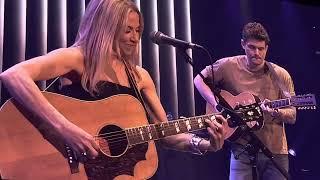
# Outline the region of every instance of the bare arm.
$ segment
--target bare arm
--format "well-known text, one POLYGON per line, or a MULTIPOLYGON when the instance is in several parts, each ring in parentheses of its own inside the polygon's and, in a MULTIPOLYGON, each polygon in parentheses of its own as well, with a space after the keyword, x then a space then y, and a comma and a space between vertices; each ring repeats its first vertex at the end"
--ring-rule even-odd
MULTIPOLYGON (((294 124, 296 121, 296 108, 294 107, 290 107, 279 109, 273 109, 268 107, 263 104, 261 106, 262 110, 268 113, 273 117, 275 122, 279 123, 282 122, 290 124, 294 124)), ((265 99, 264 102, 268 102, 269 100, 265 99)))
MULTIPOLYGON (((166 115, 164 110, 156 93, 156 90, 153 82, 149 74, 143 69, 139 68, 140 73, 142 77, 141 89, 144 96, 151 110, 154 115, 156 122, 163 122, 167 121, 166 115)), ((202 140, 199 146, 200 150, 205 151, 209 150, 214 151, 221 149, 224 141, 224 131, 221 124, 220 124, 215 121, 212 122, 208 120, 207 122, 209 126, 208 131, 211 137, 211 140, 202 140)), ((163 142, 169 147, 177 150, 186 151, 193 151, 191 146, 190 141, 194 134, 187 133, 185 134, 181 134, 165 138, 163 142)), ((220 119, 226 124, 226 120, 221 116, 216 117, 220 119)))
MULTIPOLYGON (((292 106, 293 107, 289 107, 278 109, 272 109, 268 107, 264 106, 264 104, 261 105, 263 106, 261 106, 263 110, 271 114, 271 116, 273 116, 275 122, 282 122, 290 124, 294 124, 296 121, 296 108, 292 106)), ((280 67, 278 67, 278 74, 281 81, 291 96, 295 95, 294 86, 292 79, 289 73, 284 69, 280 67)), ((270 100, 266 100, 264 101, 268 101, 270 100)))
POLYGON ((281 120, 281 121, 289 124, 294 124, 296 121, 296 108, 294 107, 287 107, 289 108, 278 109, 274 115, 276 119, 277 118, 281 120))
MULTIPOLYGON (((294 124, 296 121, 296 108, 292 106, 291 107, 283 108, 278 110, 274 115, 277 118, 281 121, 285 123, 292 124, 294 124)), ((295 95, 294 84, 292 79, 289 73, 285 70, 284 70, 283 74, 283 78, 286 86, 291 95, 295 95)))
POLYGON ((73 48, 66 48, 62 49, 56 50, 46 55, 38 57, 22 62, 8 69, 0 75, 0 79, 13 97, 13 98, 26 107, 33 113, 37 114, 47 128, 52 130, 64 141, 69 145, 78 153, 89 151, 90 155, 94 156, 98 153, 93 148, 94 144, 91 136, 70 122, 51 105, 44 97, 34 82, 34 81, 50 79, 66 73, 73 70, 80 72, 82 67, 82 56, 80 50, 73 48))
MULTIPOLYGON (((215 108, 217 104, 215 97, 209 86, 205 83, 200 75, 198 75, 194 78, 194 82, 195 86, 201 95, 205 100, 215 108)), ((206 69, 205 69, 201 71, 201 73, 206 79, 209 76, 206 69)))

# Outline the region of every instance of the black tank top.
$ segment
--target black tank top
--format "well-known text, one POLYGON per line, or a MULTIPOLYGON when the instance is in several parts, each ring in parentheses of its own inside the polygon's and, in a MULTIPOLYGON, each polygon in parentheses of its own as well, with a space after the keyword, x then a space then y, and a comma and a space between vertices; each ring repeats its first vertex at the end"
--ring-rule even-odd
POLYGON ((112 82, 104 81, 99 81, 97 85, 98 89, 100 93, 95 96, 93 96, 88 92, 83 89, 80 82, 77 82, 70 85, 63 86, 60 90, 60 94, 61 94, 78 99, 90 101, 102 99, 115 95, 120 94, 126 94, 131 95, 137 98, 137 96, 133 88, 120 85, 112 82))

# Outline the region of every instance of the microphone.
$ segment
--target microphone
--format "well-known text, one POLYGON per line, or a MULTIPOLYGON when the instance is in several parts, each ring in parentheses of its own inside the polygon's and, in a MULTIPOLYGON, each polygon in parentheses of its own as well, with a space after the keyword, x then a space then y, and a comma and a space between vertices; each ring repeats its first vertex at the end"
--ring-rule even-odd
POLYGON ((203 48, 202 46, 189 42, 184 41, 182 40, 176 39, 172 37, 166 35, 161 32, 158 31, 154 31, 150 33, 150 38, 153 43, 160 44, 168 44, 177 47, 185 49, 189 48, 193 49, 198 48, 203 48))

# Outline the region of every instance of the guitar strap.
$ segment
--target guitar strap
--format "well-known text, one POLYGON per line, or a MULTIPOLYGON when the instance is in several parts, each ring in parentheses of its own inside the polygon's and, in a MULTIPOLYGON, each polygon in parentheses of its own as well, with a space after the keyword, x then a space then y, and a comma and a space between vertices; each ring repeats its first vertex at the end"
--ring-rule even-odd
POLYGON ((290 98, 291 96, 291 95, 284 86, 283 83, 282 84, 278 75, 275 71, 271 63, 267 61, 266 60, 266 64, 269 69, 271 73, 271 77, 276 83, 279 88, 280 88, 282 95, 284 95, 284 97, 290 98))
POLYGON ((130 85, 134 90, 136 95, 138 99, 141 103, 145 111, 148 121, 150 121, 150 118, 149 113, 148 113, 146 104, 141 94, 141 93, 138 88, 136 81, 134 77, 135 76, 131 74, 128 66, 124 59, 122 59, 123 62, 125 66, 126 73, 128 77, 130 85))

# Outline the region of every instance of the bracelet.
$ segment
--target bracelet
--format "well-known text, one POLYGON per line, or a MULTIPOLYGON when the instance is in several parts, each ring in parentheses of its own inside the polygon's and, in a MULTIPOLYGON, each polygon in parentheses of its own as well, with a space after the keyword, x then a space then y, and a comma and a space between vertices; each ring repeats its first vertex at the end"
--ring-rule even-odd
POLYGON ((204 139, 197 136, 198 135, 193 134, 192 138, 190 140, 191 149, 193 154, 202 155, 204 155, 207 151, 207 150, 202 152, 200 149, 200 143, 203 139, 204 141, 204 139))

